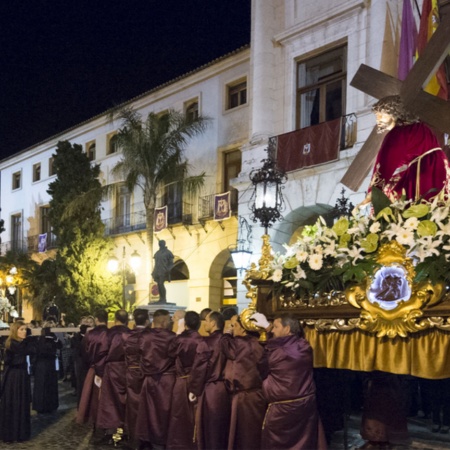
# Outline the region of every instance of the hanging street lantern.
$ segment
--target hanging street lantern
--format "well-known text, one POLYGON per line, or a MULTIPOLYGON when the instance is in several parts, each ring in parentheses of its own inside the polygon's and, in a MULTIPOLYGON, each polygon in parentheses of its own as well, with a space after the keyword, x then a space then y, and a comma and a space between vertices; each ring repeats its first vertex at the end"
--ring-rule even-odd
POLYGON ((262 161, 263 165, 261 168, 252 170, 249 176, 254 188, 252 196, 250 200, 254 202, 249 206, 252 213, 251 218, 255 224, 258 220, 265 229, 265 234, 267 234, 267 228, 277 221, 282 219, 281 213, 284 208, 284 201, 282 193, 283 185, 287 182, 287 177, 285 173, 276 167, 276 164, 273 158, 270 156, 262 161))

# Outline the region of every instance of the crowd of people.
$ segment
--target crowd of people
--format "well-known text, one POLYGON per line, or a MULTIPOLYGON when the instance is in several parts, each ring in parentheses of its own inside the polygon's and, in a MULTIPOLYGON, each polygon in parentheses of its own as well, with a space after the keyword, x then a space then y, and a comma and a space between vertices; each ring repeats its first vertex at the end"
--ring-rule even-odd
MULTIPOLYGON (((98 443, 113 443, 125 438, 137 448, 166 449, 319 449, 327 447, 316 405, 311 348, 304 338, 298 320, 286 314, 276 318, 272 330, 273 337, 264 348, 257 337, 243 327, 235 310, 231 317, 216 311, 204 310, 201 315, 193 311, 177 311, 172 318, 166 309, 156 310, 150 320, 147 310, 137 308, 134 312, 134 329, 128 328, 126 311, 116 311, 114 327, 108 328, 106 311, 98 311, 95 315, 95 326, 87 331, 81 342, 80 350, 86 369, 81 375, 77 375, 77 384, 83 385, 78 409, 77 422, 94 424, 98 443)), ((269 330, 273 326, 260 314, 255 314, 255 324, 269 330)))
MULTIPOLYGON (((246 449, 325 449, 334 425, 330 421, 342 419, 346 380, 341 379, 343 371, 313 370, 312 350, 297 319, 287 313, 276 316, 272 324, 259 312, 252 316, 255 326, 270 333, 268 341, 261 345, 258 333, 247 330, 233 307, 221 312, 206 309, 201 312, 178 310, 171 316, 167 310, 159 309, 150 318, 147 309, 136 309, 133 314, 134 325, 128 323, 128 313, 122 309, 116 312, 113 326, 108 327, 108 315, 104 309, 82 319, 79 329, 70 339, 71 356, 65 370, 77 391, 77 423, 93 425, 95 444, 114 444, 121 441, 124 446, 135 449, 246 449), (327 394, 327 385, 332 386, 334 395, 327 394), (333 398, 339 398, 333 407, 333 398)), ((12 324, 5 345, 4 366, 0 405, 0 439, 6 442, 23 441, 30 438, 30 406, 39 413, 48 413, 58 409, 58 379, 61 375, 63 341, 52 332, 48 322, 42 326, 40 336, 30 336, 30 326, 19 320, 12 324), (33 377, 33 391, 30 387, 30 373, 33 377)), ((407 392, 404 379, 395 375, 374 373, 366 375, 370 391, 377 391, 376 396, 366 396, 361 433, 369 442, 361 448, 384 448, 380 444, 393 437, 407 441, 406 410, 401 411, 401 392, 407 392), (377 410, 386 396, 398 398, 398 407, 392 414, 396 419, 386 423, 386 409, 377 410)), ((427 413, 433 416, 433 431, 448 432, 449 424, 447 389, 442 388, 439 397, 443 401, 428 402, 427 413)), ((431 380, 422 380, 421 392, 434 391, 431 380)), ((431 394, 424 399, 433 400, 431 394)), ((405 383, 412 388, 415 383, 405 383)))

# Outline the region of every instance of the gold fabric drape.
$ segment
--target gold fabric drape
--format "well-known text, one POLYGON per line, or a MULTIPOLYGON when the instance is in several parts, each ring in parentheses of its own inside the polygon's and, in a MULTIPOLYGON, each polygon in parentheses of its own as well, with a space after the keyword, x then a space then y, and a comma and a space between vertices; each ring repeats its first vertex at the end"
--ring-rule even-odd
POLYGON ((434 329, 416 333, 407 338, 379 338, 362 330, 344 331, 319 331, 310 327, 305 327, 306 338, 314 349, 314 367, 345 369, 361 371, 372 371, 377 370, 432 379, 450 378, 450 332, 434 329))

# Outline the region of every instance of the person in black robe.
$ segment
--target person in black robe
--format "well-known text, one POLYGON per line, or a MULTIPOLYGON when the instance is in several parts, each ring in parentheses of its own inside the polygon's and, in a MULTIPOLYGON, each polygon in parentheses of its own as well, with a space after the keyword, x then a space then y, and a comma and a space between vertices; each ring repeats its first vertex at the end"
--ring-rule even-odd
POLYGON ((31 397, 31 392, 30 379, 28 370, 27 355, 33 354, 33 348, 34 344, 32 338, 27 336, 27 328, 24 322, 17 321, 11 325, 10 334, 5 345, 6 349, 5 354, 5 371, 1 388, 0 411, 0 439, 5 442, 24 441, 30 439, 31 429, 30 409, 31 397))
POLYGON ((54 411, 59 407, 58 385, 58 375, 56 367, 57 350, 61 349, 62 344, 55 334, 51 332, 51 327, 46 327, 42 329, 41 335, 37 343, 36 357, 34 367, 33 409, 39 413, 48 413, 54 411))

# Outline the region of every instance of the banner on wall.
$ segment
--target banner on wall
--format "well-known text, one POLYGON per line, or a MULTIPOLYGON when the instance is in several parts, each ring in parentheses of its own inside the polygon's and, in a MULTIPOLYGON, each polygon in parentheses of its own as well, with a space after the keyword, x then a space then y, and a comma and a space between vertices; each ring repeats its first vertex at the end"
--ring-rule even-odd
POLYGON ((222 194, 216 194, 214 198, 214 220, 221 221, 227 219, 231 217, 230 193, 230 191, 222 194))
POLYGON ((167 213, 168 209, 166 204, 166 206, 159 208, 155 208, 155 220, 154 227, 155 233, 161 232, 162 230, 166 229, 168 225, 167 218, 167 213))
POLYGON ((47 233, 42 233, 44 234, 39 234, 38 241, 38 252, 41 253, 46 252, 47 248, 47 233))

